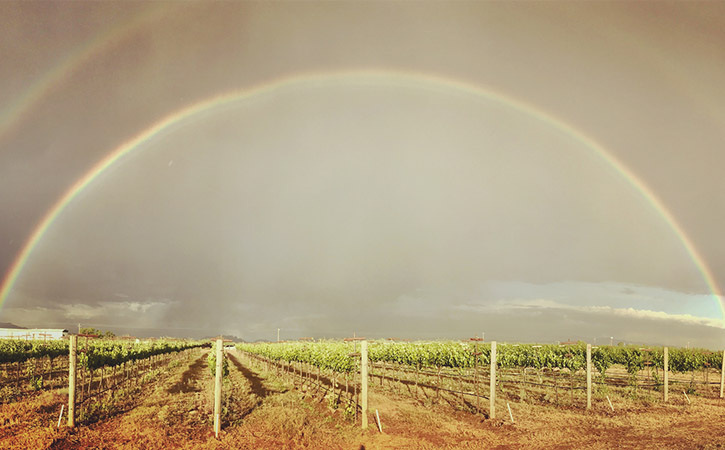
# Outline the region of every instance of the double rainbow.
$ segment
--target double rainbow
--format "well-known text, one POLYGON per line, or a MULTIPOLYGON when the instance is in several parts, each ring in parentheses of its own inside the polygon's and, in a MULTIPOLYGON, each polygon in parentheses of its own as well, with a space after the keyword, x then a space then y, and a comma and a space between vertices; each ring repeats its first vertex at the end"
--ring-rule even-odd
POLYGON ((553 127, 583 145, 614 170, 642 196, 656 213, 667 223, 692 260, 725 318, 725 311, 719 296, 720 291, 709 268, 689 237, 668 209, 649 187, 627 167, 595 140, 566 122, 527 103, 496 91, 464 82, 427 74, 382 70, 357 70, 337 72, 297 74, 263 83, 249 88, 232 91, 203 100, 172 112, 118 146, 74 183, 55 203, 39 222, 15 259, 0 286, 0 309, 4 303, 36 246, 57 218, 80 192, 85 190, 110 167, 131 153, 139 151, 150 141, 161 133, 169 131, 175 126, 199 117, 216 109, 254 98, 292 88, 350 83, 361 83, 447 92, 487 100, 515 110, 553 127))

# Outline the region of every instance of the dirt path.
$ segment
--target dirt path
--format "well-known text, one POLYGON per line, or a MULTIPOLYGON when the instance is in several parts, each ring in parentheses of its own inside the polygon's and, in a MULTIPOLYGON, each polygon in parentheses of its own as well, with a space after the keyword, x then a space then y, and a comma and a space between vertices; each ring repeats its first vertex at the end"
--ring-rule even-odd
POLYGON ((227 353, 227 357, 231 361, 233 369, 231 370, 228 378, 225 382, 224 389, 224 397, 227 413, 222 423, 223 426, 233 426, 239 424, 257 408, 261 406, 266 398, 271 395, 276 395, 287 391, 287 388, 279 386, 271 387, 267 384, 267 380, 243 365, 241 363, 233 351, 227 353))
POLYGON ((206 367, 207 350, 194 357, 192 361, 167 370, 172 375, 155 383, 133 408, 121 415, 87 426, 78 427, 77 431, 58 441, 52 448, 57 449, 84 448, 152 449, 171 448, 181 448, 189 442, 211 438, 211 402, 209 386, 214 384, 206 367))
POLYGON ((201 376, 201 372, 205 366, 205 360, 204 358, 205 354, 203 354, 181 375, 181 380, 166 391, 171 394, 195 392, 200 392, 201 390, 197 382, 201 376))
POLYGON ((267 397, 271 391, 266 388, 263 382, 263 379, 247 368, 244 367, 233 353, 229 353, 228 356, 234 366, 249 382, 252 393, 261 399, 267 397))

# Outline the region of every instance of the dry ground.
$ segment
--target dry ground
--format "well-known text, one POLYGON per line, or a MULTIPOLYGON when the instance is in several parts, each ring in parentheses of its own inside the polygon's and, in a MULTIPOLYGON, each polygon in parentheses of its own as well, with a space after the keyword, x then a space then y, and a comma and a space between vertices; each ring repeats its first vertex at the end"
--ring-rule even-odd
POLYGON ((674 395, 672 404, 618 400, 612 413, 607 403, 597 400, 592 411, 572 408, 511 403, 515 424, 510 421, 505 399, 497 404, 498 419, 493 420, 454 409, 447 404, 424 404, 388 392, 372 391, 370 398, 370 429, 364 432, 343 417, 342 409, 332 411, 323 397, 293 389, 291 382, 243 364, 241 358, 231 357, 230 374, 225 384, 225 421, 218 441, 212 434, 212 377, 206 365, 206 353, 196 353, 192 358, 159 372, 154 381, 144 386, 138 395, 119 400, 109 409, 108 418, 70 430, 64 426, 55 428, 60 407, 67 399, 63 390, 44 392, 18 403, 0 405, 0 448, 45 449, 105 448, 122 449, 160 449, 181 448, 226 449, 305 448, 340 449, 539 448, 725 448, 725 401, 692 397, 692 405, 674 395), (378 409, 384 432, 377 431, 374 414, 378 409))

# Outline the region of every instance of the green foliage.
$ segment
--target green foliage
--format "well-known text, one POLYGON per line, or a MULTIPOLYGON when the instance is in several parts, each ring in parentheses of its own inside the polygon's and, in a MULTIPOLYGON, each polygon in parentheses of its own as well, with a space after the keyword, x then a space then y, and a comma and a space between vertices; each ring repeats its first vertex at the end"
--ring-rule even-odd
POLYGON ((631 346, 627 347, 622 346, 613 351, 610 356, 618 363, 624 366, 630 374, 635 374, 644 367, 644 361, 642 353, 639 349, 631 346))
POLYGON ((161 340, 136 343, 113 340, 99 340, 93 339, 88 341, 88 347, 79 343, 78 364, 88 369, 93 370, 106 366, 116 366, 125 362, 146 359, 153 356, 182 351, 189 348, 199 347, 205 344, 195 341, 175 341, 161 340))
POLYGON ((520 367, 531 367, 539 369, 544 368, 566 368, 572 370, 577 370, 585 367, 586 361, 586 345, 582 344, 567 346, 561 346, 553 344, 543 345, 518 344, 514 345, 501 345, 498 349, 498 366, 507 368, 520 367))
POLYGON ((55 358, 55 357, 68 354, 68 341, 62 340, 54 341, 24 340, 0 339, 0 363, 17 362, 23 362, 30 359, 45 357, 55 358))
POLYGON ((600 347, 592 349, 592 365, 603 375, 609 367, 613 364, 614 360, 612 356, 612 352, 606 350, 612 347, 600 347))
POLYGON ((328 395, 328 400, 327 398, 329 408, 334 410, 338 409, 339 405, 338 397, 334 393, 328 395))
POLYGON ((474 356, 474 346, 467 343, 451 341, 415 342, 408 342, 400 343, 380 341, 372 341, 369 347, 369 356, 371 361, 395 363, 415 367, 441 367, 464 368, 473 367, 474 363, 480 366, 489 363, 490 351, 490 346, 484 345, 478 345, 479 355, 474 356))
POLYGON ((343 413, 343 416, 347 421, 352 422, 354 421, 355 417, 356 408, 355 404, 349 403, 347 407, 345 409, 343 413))
POLYGON ((98 337, 111 338, 116 337, 114 333, 110 331, 105 331, 91 327, 80 328, 80 334, 97 336, 98 337))
MULTIPOLYGON (((370 346, 370 360, 394 363, 417 367, 434 367, 467 368, 490 364, 491 344, 483 344, 475 345, 471 343, 450 341, 446 342, 433 342, 396 343, 388 342, 372 342, 370 346)), ((582 345, 563 347, 556 345, 532 345, 524 344, 508 345, 502 344, 497 347, 497 366, 506 368, 513 367, 532 367, 536 368, 551 367, 568 368, 574 370, 584 367, 586 347, 582 345)))
POLYGON ((36 377, 31 377, 30 380, 30 388, 35 391, 37 391, 42 390, 43 386, 43 381, 42 377, 38 376, 36 377))
POLYGON ((352 345, 344 342, 322 342, 318 343, 298 342, 290 343, 269 343, 253 344, 245 343, 237 344, 237 349, 265 357, 275 361, 296 362, 303 362, 322 369, 343 373, 349 373, 356 369, 357 359, 349 355, 354 352, 352 345))
MULTIPOLYGON (((368 351, 369 359, 374 362, 394 363, 418 368, 431 367, 466 368, 490 364, 490 344, 477 344, 453 341, 411 342, 369 341, 368 351)), ((324 341, 315 343, 301 342, 237 344, 238 349, 277 361, 294 362, 304 362, 320 368, 341 373, 349 373, 357 369, 358 356, 352 356, 353 344, 349 342, 324 341)), ((582 342, 575 345, 565 345, 499 344, 497 348, 497 366, 505 368, 518 368, 522 367, 579 370, 584 369, 586 364, 586 345, 582 342)), ((642 349, 638 347, 621 345, 596 347, 592 349, 592 364, 603 377, 609 367, 616 364, 624 366, 632 376, 646 367, 663 370, 664 363, 663 348, 642 349)), ((674 372, 689 372, 710 367, 720 368, 722 363, 722 353, 699 349, 669 348, 669 369, 674 372)))
MULTIPOLYGON (((162 340, 136 343, 125 341, 90 339, 86 342, 78 342, 78 365, 93 370, 106 366, 115 366, 127 361, 145 359, 151 356, 181 351, 189 348, 198 347, 205 344, 195 341, 166 341, 162 340)), ((69 354, 69 344, 68 340, 56 341, 23 341, 6 339, 8 340, 0 340, 0 363, 19 362, 45 357, 55 358, 55 357, 69 354)))
MULTIPOLYGON (((625 367, 630 374, 634 374, 648 366, 654 375, 657 369, 664 370, 664 347, 656 347, 644 349, 633 346, 620 346, 612 347, 606 346, 594 350, 592 356, 594 365, 600 372, 613 364, 619 364, 625 367), (604 364, 599 362, 604 359, 604 364)), ((714 352, 702 349, 669 348, 669 371, 683 373, 710 368, 720 368, 722 363, 722 352, 714 352)))
POLYGON ((720 368, 722 361, 722 353, 714 354, 710 351, 699 349, 690 349, 676 348, 669 351, 669 366, 672 371, 684 373, 710 367, 720 368))

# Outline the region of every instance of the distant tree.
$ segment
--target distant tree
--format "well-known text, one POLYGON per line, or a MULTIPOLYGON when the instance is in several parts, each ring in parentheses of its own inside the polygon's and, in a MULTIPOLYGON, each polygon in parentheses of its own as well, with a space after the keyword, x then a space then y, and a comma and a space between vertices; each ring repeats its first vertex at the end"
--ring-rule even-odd
POLYGON ((110 331, 102 331, 102 330, 91 327, 80 328, 80 334, 93 335, 101 337, 110 338, 115 337, 114 333, 110 331))

